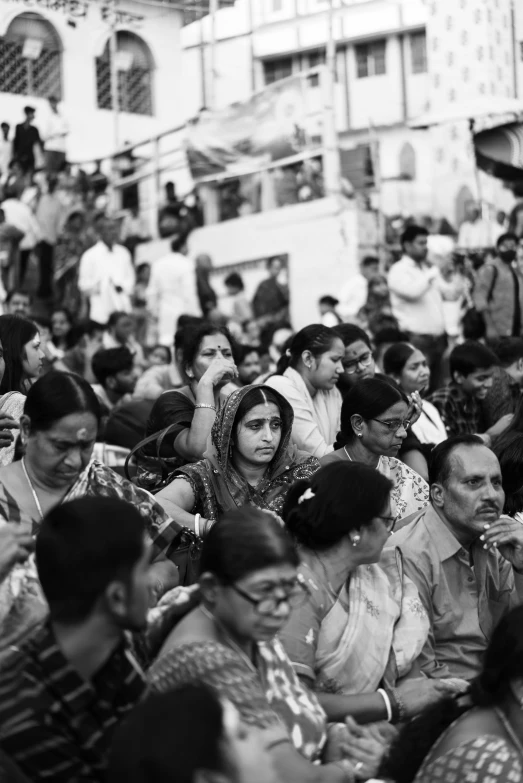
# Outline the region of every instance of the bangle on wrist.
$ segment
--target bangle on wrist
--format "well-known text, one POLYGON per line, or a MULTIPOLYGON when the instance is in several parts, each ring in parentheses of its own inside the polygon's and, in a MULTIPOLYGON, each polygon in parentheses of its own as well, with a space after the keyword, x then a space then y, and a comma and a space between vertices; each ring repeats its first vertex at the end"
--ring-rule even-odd
POLYGON ((194 518, 195 532, 197 536, 201 537, 201 529, 200 531, 201 523, 201 514, 197 513, 194 518))
POLYGON ((212 410, 216 413, 216 406, 214 405, 203 403, 198 403, 196 404, 195 405, 195 409, 208 409, 212 410))
POLYGON ((392 724, 393 717, 393 713, 391 701, 387 692, 383 689, 377 689, 377 693, 381 695, 384 701, 386 709, 387 715, 387 721, 392 724))

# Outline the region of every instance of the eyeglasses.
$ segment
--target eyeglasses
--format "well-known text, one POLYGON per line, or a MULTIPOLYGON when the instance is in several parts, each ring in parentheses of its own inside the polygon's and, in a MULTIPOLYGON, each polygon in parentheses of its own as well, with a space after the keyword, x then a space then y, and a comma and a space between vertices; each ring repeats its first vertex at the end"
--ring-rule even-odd
MULTIPOLYGON (((299 577, 284 596, 277 597, 273 595, 260 598, 251 595, 234 584, 229 585, 235 592, 254 606, 258 614, 265 616, 272 615, 279 608, 281 604, 286 603, 293 608, 303 605, 308 598, 309 592, 304 582, 299 577)), ((279 585, 280 589, 285 590, 284 585, 279 585)))
POLYGON ((357 359, 352 361, 344 362, 343 365, 344 369, 347 374, 354 374, 359 366, 366 367, 370 365, 372 361, 373 357, 370 351, 361 356, 357 359))
POLYGON ((392 533, 399 518, 399 515, 394 516, 385 516, 377 515, 376 519, 377 518, 382 520, 385 522, 385 526, 388 531, 392 533))
POLYGON ((370 421, 375 421, 387 427, 390 432, 396 432, 402 427, 406 430, 408 430, 411 424, 411 421, 407 419, 403 420, 396 419, 392 420, 380 420, 375 418, 371 418, 370 421))

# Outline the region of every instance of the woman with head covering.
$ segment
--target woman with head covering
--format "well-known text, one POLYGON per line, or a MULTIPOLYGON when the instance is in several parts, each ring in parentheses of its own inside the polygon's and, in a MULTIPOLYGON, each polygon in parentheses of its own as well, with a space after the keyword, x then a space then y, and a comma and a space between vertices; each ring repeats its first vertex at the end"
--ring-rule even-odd
POLYGON ((246 386, 232 393, 222 408, 213 426, 210 445, 203 460, 175 471, 172 482, 156 495, 156 499, 175 521, 201 534, 227 511, 248 504, 280 514, 289 488, 298 478, 307 478, 318 469, 318 461, 290 446, 293 417, 292 407, 281 394, 266 386, 246 386))

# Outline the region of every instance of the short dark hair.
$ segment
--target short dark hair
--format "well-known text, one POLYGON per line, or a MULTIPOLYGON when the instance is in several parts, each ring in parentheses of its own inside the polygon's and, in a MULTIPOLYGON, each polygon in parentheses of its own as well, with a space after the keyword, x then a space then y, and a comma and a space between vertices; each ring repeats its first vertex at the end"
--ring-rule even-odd
POLYGON ((461 322, 464 340, 480 340, 486 338, 486 324, 483 314, 478 311, 474 308, 469 308, 462 317, 461 322))
POLYGON ((260 358, 261 354, 261 349, 259 346, 243 345, 239 345, 237 351, 237 358, 236 363, 239 365, 243 363, 247 357, 252 353, 256 353, 260 358))
POLYGON ((20 288, 14 288, 8 292, 5 300, 8 305, 16 294, 17 295, 24 296, 28 298, 30 304, 32 304, 32 298, 31 294, 27 290, 20 288))
POLYGON ((347 323, 343 323, 333 327, 333 331, 342 339, 345 347, 346 347, 358 341, 363 341, 371 350, 371 341, 369 336, 366 331, 356 325, 347 323))
POLYGON ((366 255, 362 260, 360 266, 362 267, 366 267, 370 266, 379 265, 379 261, 378 257, 371 255, 366 255))
POLYGON ((68 415, 79 413, 91 413, 99 424, 100 418, 100 406, 97 398, 90 384, 81 377, 75 374, 51 370, 35 382, 31 387, 27 395, 24 407, 24 414, 30 418, 31 432, 47 431, 58 421, 68 415))
POLYGON ((30 113, 35 113, 35 108, 29 105, 26 105, 23 110, 26 115, 27 115, 30 113))
POLYGON ((133 366, 134 360, 132 354, 126 346, 119 347, 108 349, 98 351, 93 357, 92 362, 92 371, 97 381, 101 386, 105 386, 108 378, 115 375, 120 372, 124 372, 130 370, 133 366))
POLYGON ((387 375, 400 375, 409 359, 416 350, 416 348, 410 344, 405 342, 399 342, 391 345, 385 352, 382 359, 384 371, 387 375))
POLYGON ((244 290, 244 285, 242 277, 237 272, 232 272, 225 278, 224 283, 226 286, 239 289, 240 290, 244 290))
POLYGON ((517 243, 518 242, 518 238, 514 233, 510 232, 506 232, 502 234, 501 234, 497 240, 496 243, 496 248, 499 248, 501 244, 508 240, 512 240, 517 243))
POLYGON ((212 526, 203 543, 200 564, 201 573, 210 572, 225 584, 232 584, 259 570, 277 565, 288 564, 296 567, 299 563, 299 558, 291 538, 287 532, 271 514, 256 507, 244 506, 237 510, 226 513, 218 523, 212 526))
POLYGON ((324 295, 326 296, 322 296, 319 300, 319 304, 323 304, 334 308, 335 307, 339 304, 339 300, 336 298, 330 295, 324 295))
POLYGON ((523 358, 523 337, 519 337, 505 336, 491 342, 490 346, 498 359, 501 366, 505 368, 510 366, 518 360, 523 358))
POLYGON ((425 228, 421 226, 417 225, 411 225, 407 226, 401 235, 401 244, 403 248, 406 243, 414 242, 418 236, 422 236, 429 237, 429 231, 425 228))
POLYGON ((500 364, 495 354, 488 348, 479 342, 468 340, 461 344, 456 346, 452 351, 449 358, 450 374, 452 379, 454 379, 454 374, 459 373, 465 377, 478 370, 485 370, 500 364))
POLYGON ((378 378, 364 378, 356 383, 344 398, 341 410, 340 425, 340 431, 337 436, 334 449, 340 449, 355 439, 354 433, 351 421, 352 416, 359 414, 363 419, 368 420, 379 417, 389 408, 399 402, 408 402, 407 398, 402 390, 393 382, 378 378))
POLYGON ((298 542, 313 550, 327 549, 339 543, 349 532, 368 526, 376 516, 382 513, 389 498, 393 485, 390 480, 374 469, 360 463, 344 461, 329 464, 319 470, 309 479, 299 481, 291 487, 286 499, 283 512, 283 518, 287 527, 298 542), (306 501, 302 499, 306 490, 311 490, 312 494, 306 501), (346 512, 350 506, 350 514, 346 512))
POLYGON ((152 693, 136 706, 115 731, 109 758, 108 783, 163 783, 171 779, 176 769, 176 783, 194 783, 198 771, 221 773, 228 779, 228 761, 223 742, 225 736, 223 707, 216 692, 202 683, 188 684, 159 693, 152 693), (176 742, 171 741, 176 736, 176 742))
POLYGON ((428 464, 428 480, 430 487, 434 484, 440 484, 444 485, 448 480, 451 473, 451 469, 450 458, 455 449, 461 446, 485 446, 484 442, 478 435, 468 434, 461 434, 447 439, 435 446, 431 452, 428 464))
POLYGON ((404 342, 408 341, 408 334, 396 327, 390 326, 377 330, 374 335, 374 343, 376 347, 388 343, 404 342))
POLYGON ((144 520, 136 507, 117 498, 97 496, 92 498, 86 496, 54 507, 44 518, 36 540, 36 565, 41 586, 49 607, 52 620, 69 623, 83 621, 89 614, 112 580, 128 580, 132 570, 144 552, 144 520))
POLYGON ((69 334, 71 347, 76 346, 84 336, 93 337, 94 334, 98 332, 104 332, 105 328, 101 323, 91 320, 85 320, 73 326, 69 334))
POLYGON ((0 338, 4 352, 5 368, 3 377, 0 386, 0 395, 12 391, 24 392, 22 382, 24 374, 23 363, 25 356, 24 346, 38 334, 38 328, 35 322, 20 315, 12 314, 0 315, 0 338))
POLYGON ((132 320, 133 318, 132 314, 125 311, 115 311, 110 314, 107 324, 107 327, 110 328, 116 326, 119 321, 123 318, 129 318, 132 320))

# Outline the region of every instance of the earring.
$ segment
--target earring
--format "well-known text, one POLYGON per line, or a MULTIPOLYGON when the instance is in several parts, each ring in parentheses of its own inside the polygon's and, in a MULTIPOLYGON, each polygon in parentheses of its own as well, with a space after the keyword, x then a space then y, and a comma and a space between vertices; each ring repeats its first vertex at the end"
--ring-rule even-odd
POLYGON ((357 437, 360 438, 362 437, 362 433, 356 433, 357 437))
POLYGON ((355 547, 357 546, 361 539, 360 535, 356 534, 353 539, 352 542, 352 546, 355 547))

